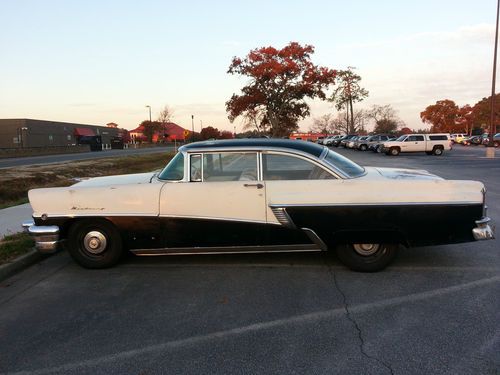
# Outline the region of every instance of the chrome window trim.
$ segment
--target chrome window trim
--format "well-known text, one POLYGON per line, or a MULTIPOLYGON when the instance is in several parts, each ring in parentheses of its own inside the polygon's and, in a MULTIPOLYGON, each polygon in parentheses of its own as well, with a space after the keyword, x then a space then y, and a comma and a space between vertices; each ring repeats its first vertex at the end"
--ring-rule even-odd
MULTIPOLYGON (((184 156, 188 159, 187 163, 187 167, 185 164, 185 170, 188 174, 187 182, 194 182, 192 183, 201 182, 205 182, 204 177, 204 154, 229 153, 254 154, 255 154, 256 158, 257 181, 261 181, 259 179, 261 166, 259 154, 261 153, 257 150, 248 150, 236 149, 234 148, 230 150, 219 151, 219 149, 215 148, 214 151, 202 151, 196 150, 196 152, 185 152, 186 156, 184 156), (190 175, 191 171, 191 155, 201 155, 201 171, 202 175, 201 177, 201 181, 191 181, 190 175)), ((229 181, 218 181, 221 182, 231 182, 229 181)))
MULTIPOLYGON (((329 172, 339 179, 354 179, 366 175, 366 171, 362 174, 358 176, 352 177, 343 172, 342 170, 326 161, 326 156, 329 151, 328 147, 324 146, 321 153, 318 158, 315 155, 299 150, 282 147, 278 147, 246 146, 242 147, 238 146, 210 147, 202 147, 194 149, 186 149, 182 145, 178 151, 183 153, 185 157, 185 175, 183 180, 175 181, 166 181, 169 182, 188 182, 189 178, 186 179, 186 175, 189 171, 189 162, 186 163, 187 156, 191 154, 226 152, 255 152, 259 153, 272 152, 280 152, 285 154, 301 156, 307 160, 317 163, 329 172)), ((262 170, 262 160, 260 158, 258 167, 262 170)), ((261 173, 261 182, 263 177, 261 173)))

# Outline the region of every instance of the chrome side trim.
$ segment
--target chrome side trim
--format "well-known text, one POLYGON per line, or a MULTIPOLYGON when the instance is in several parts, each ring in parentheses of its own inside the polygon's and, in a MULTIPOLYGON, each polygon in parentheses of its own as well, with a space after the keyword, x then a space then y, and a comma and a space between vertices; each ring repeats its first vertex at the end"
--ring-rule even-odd
POLYGON ((296 229, 296 227, 291 218, 284 207, 271 207, 271 209, 276 218, 280 224, 288 228, 295 229, 296 229))
POLYGON ((193 216, 188 215, 184 216, 185 215, 173 215, 166 214, 162 215, 159 215, 160 218, 164 217, 168 218, 191 219, 211 220, 220 221, 242 222, 243 223, 266 224, 276 225, 280 225, 280 224, 272 222, 268 222, 264 220, 257 220, 241 219, 235 218, 215 217, 211 217, 192 215, 193 216))
POLYGON ((494 239, 495 237, 493 228, 491 228, 489 224, 491 220, 489 217, 484 217, 479 220, 475 221, 477 227, 472 229, 473 236, 475 240, 487 240, 494 239))
POLYGON ((357 203, 346 202, 344 203, 317 203, 295 204, 271 204, 268 206, 272 209, 274 207, 281 207, 285 208, 292 207, 329 207, 352 206, 390 206, 411 205, 409 206, 418 205, 480 205, 482 202, 472 201, 456 201, 452 202, 448 201, 449 202, 379 202, 357 203))
POLYGON ((313 242, 323 251, 327 251, 328 249, 327 245, 323 242, 323 241, 312 229, 308 228, 301 228, 311 240, 313 242))
POLYGON ((214 254, 264 253, 295 252, 315 252, 322 251, 314 244, 300 244, 296 245, 285 245, 263 246, 239 246, 217 247, 208 247, 204 248, 200 247, 165 248, 149 249, 134 249, 130 251, 136 255, 147 256, 176 255, 191 255, 214 254))
MULTIPOLYGON (((226 221, 248 223, 262 224, 273 225, 281 225, 280 223, 270 222, 263 220, 254 220, 233 218, 217 217, 209 217, 193 215, 172 215, 166 214, 162 215, 154 214, 129 213, 125 214, 105 213, 107 214, 99 213, 89 213, 87 214, 56 214, 47 216, 50 218, 67 218, 90 217, 156 217, 160 218, 164 217, 169 218, 192 219, 212 220, 219 221, 226 221)), ((33 216, 38 218, 40 216, 33 216)))
MULTIPOLYGON (((64 214, 60 213, 52 214, 48 214, 46 218, 66 218, 87 217, 112 217, 110 216, 117 217, 137 217, 135 216, 144 217, 158 217, 158 214, 142 213, 108 213, 96 212, 94 213, 80 213, 76 214, 72 213, 64 214)), ((33 215, 33 217, 37 218, 41 218, 41 216, 33 215)))

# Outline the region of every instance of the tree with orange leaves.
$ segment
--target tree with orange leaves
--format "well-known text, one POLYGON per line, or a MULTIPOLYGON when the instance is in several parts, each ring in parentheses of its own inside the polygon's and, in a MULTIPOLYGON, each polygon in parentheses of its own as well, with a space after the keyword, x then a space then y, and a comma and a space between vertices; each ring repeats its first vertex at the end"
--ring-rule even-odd
POLYGON ((428 123, 432 125, 431 130, 433 132, 445 132, 452 133, 457 131, 457 119, 459 115, 459 108, 454 101, 448 99, 436 101, 436 104, 428 106, 424 111, 419 114, 424 123, 428 123))
POLYGON ((252 50, 244 59, 234 57, 228 70, 229 74, 239 75, 250 78, 250 82, 242 88, 240 95, 234 94, 226 103, 226 111, 231 122, 241 116, 251 123, 260 122, 255 126, 260 129, 269 129, 270 136, 286 136, 298 128, 298 121, 310 115, 310 109, 304 98, 326 100, 325 90, 335 82, 336 71, 328 68, 314 65, 311 61, 311 56, 314 52, 314 47, 310 45, 301 45, 295 42, 292 42, 280 50, 273 47, 264 47, 252 50))

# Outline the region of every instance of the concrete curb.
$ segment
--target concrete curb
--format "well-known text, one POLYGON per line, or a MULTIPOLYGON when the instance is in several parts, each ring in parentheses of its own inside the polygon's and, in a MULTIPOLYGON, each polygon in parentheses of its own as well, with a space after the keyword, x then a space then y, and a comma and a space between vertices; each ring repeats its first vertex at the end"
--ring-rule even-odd
POLYGON ((0 282, 6 279, 30 266, 47 257, 48 256, 40 253, 34 249, 26 254, 22 255, 8 263, 0 266, 0 282))

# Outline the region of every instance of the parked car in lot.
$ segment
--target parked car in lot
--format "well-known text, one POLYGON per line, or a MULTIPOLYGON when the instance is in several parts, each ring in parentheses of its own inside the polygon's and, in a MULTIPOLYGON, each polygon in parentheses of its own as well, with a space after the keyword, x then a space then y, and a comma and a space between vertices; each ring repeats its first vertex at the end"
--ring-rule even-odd
POLYGON ((360 144, 365 143, 369 136, 359 136, 352 142, 352 146, 350 148, 357 150, 359 150, 359 148, 360 144))
POLYGON ((337 140, 338 140, 344 136, 340 135, 333 135, 335 136, 331 136, 327 137, 323 143, 326 146, 333 146, 334 142, 337 140))
POLYGON ((351 269, 359 271, 375 271, 383 269, 394 259, 399 245, 412 246, 445 244, 490 239, 493 235, 485 209, 485 188, 481 182, 445 180, 424 170, 362 167, 323 146, 308 142, 277 139, 242 139, 185 144, 161 172, 92 178, 68 187, 29 190, 34 222, 22 224, 34 237, 37 249, 43 253, 53 252, 64 242, 73 259, 86 268, 102 268, 115 265, 125 250, 144 256, 181 254, 304 251, 324 251, 336 248, 339 259, 351 269))
POLYGON ((346 148, 348 143, 354 138, 358 136, 359 135, 354 134, 351 134, 344 136, 344 138, 340 141, 339 146, 342 147, 346 148))
POLYGON ((344 147, 351 149, 353 149, 357 140, 361 137, 359 136, 355 136, 352 138, 347 142, 346 141, 346 146, 344 147))
MULTIPOLYGON (((500 133, 498 133, 493 136, 494 147, 498 147, 500 143, 500 133)), ((488 147, 490 139, 488 134, 484 134, 483 137, 482 144, 488 147)))
POLYGON ((481 145, 482 143, 482 137, 480 136, 471 136, 467 141, 467 145, 481 145))
POLYGON ((387 155, 397 156, 402 152, 424 152, 429 155, 433 154, 438 156, 442 155, 445 150, 451 150, 451 143, 449 134, 441 133, 443 134, 410 134, 401 136, 394 141, 384 143, 383 150, 387 155))
POLYGON ((390 137, 386 135, 376 134, 378 135, 374 135, 368 136, 362 139, 358 139, 356 143, 355 148, 361 151, 365 151, 370 149, 370 146, 380 142, 381 141, 387 141, 390 137))
POLYGON ((456 133, 450 135, 450 140, 455 143, 459 143, 459 144, 463 142, 464 138, 467 138, 468 136, 468 134, 456 133))
POLYGON ((370 142, 369 149, 370 150, 374 152, 380 153, 383 149, 384 143, 389 142, 395 141, 398 138, 394 136, 388 136, 387 140, 383 139, 376 141, 370 142))

